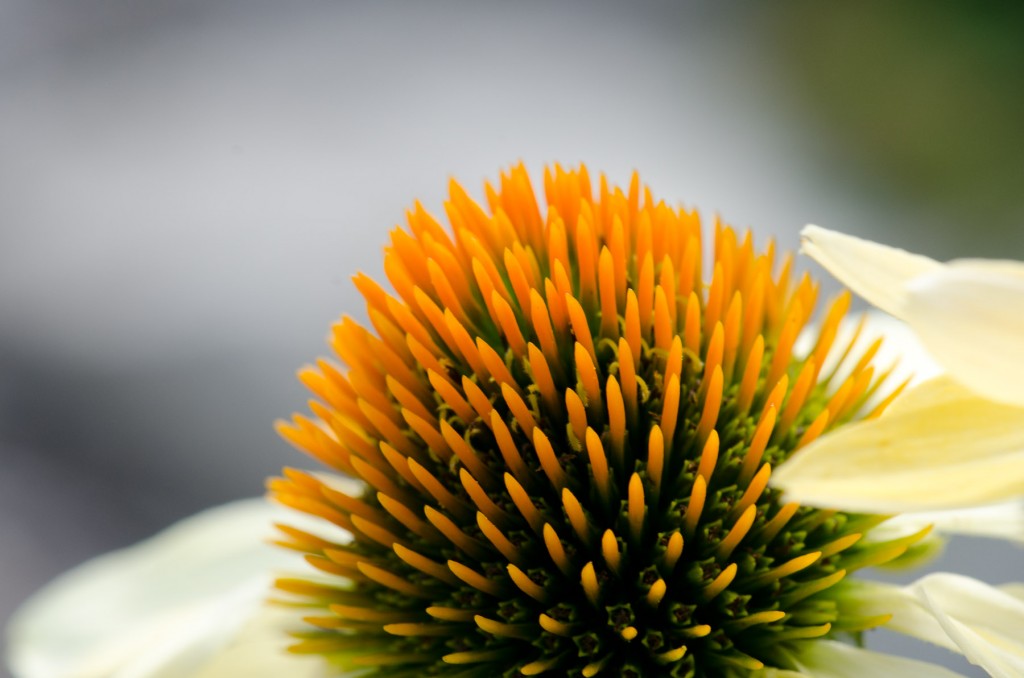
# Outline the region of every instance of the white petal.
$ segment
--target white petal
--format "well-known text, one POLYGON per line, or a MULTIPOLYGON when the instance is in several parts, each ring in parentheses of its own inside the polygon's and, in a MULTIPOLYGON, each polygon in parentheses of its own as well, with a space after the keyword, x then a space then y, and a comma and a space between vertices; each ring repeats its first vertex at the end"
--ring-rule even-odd
POLYGON ((871 651, 833 641, 813 640, 802 644, 795 657, 801 671, 818 678, 857 678, 874 677, 897 678, 964 678, 961 675, 937 665, 871 651))
POLYGON ((936 360, 960 382, 981 394, 998 401, 1024 406, 1024 265, 1002 262, 959 261, 912 281, 908 286, 908 296, 904 308, 904 318, 936 360))
POLYGON ((888 629, 959 653, 957 645, 952 641, 930 611, 912 588, 861 579, 853 579, 846 584, 850 587, 850 594, 844 597, 844 611, 852 615, 868 617, 886 615, 891 615, 891 619, 884 625, 888 629))
POLYGON ((1024 282, 1024 262, 1011 260, 965 258, 948 261, 946 266, 957 268, 985 271, 991 274, 1024 282))
POLYGON ((872 535, 881 530, 888 531, 892 530, 894 534, 912 534, 931 524, 937 532, 944 534, 959 534, 997 538, 1013 541, 1024 541, 1024 501, 1014 500, 995 504, 970 508, 962 508, 937 511, 925 511, 900 514, 872 530, 872 535))
POLYGON ((67 573, 30 599, 12 618, 8 631, 8 658, 17 678, 132 678, 189 675, 222 647, 263 604, 274 570, 296 564, 295 555, 266 544, 274 521, 297 522, 298 515, 258 499, 238 502, 202 512, 133 547, 101 556, 67 573))
POLYGON ((925 577, 914 585, 914 589, 950 638, 970 661, 982 667, 996 678, 1018 678, 1024 675, 1024 640, 1021 635, 1024 624, 1024 601, 1010 594, 973 579, 955 574, 941 573, 925 577))
POLYGON ((880 418, 841 427, 803 448, 773 473, 772 484, 786 492, 785 500, 844 510, 883 513, 935 510, 982 505, 1018 498, 1024 493, 1024 409, 995 403, 980 397, 944 376, 922 384, 898 400, 880 418))
POLYGON ((915 277, 942 268, 942 264, 932 259, 812 225, 807 225, 801 233, 801 251, 811 257, 854 292, 875 306, 897 317, 902 317, 906 284, 915 277))
POLYGON ((1001 585, 997 588, 1002 591, 1024 602, 1024 583, 1015 583, 1010 583, 1001 585))
POLYGON ((275 608, 267 606, 253 617, 227 647, 219 652, 195 674, 187 674, 195 678, 233 678, 237 676, 268 678, 283 676, 290 678, 341 678, 346 675, 330 669, 328 663, 318 656, 303 656, 286 653, 286 647, 290 641, 286 631, 295 628, 295 614, 293 610, 275 608))
POLYGON ((868 615, 893 614, 892 620, 885 625, 890 629, 963 654, 972 662, 982 666, 993 676, 1024 676, 1024 644, 1020 632, 1024 627, 1024 587, 1018 584, 995 588, 973 579, 954 574, 940 573, 927 576, 904 588, 876 582, 856 581, 847 602, 851 613, 868 615))

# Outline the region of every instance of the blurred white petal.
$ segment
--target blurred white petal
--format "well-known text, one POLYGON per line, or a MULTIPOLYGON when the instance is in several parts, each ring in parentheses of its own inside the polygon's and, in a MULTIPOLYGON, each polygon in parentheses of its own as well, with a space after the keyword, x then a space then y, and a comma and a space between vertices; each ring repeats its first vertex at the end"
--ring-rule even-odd
POLYGON ((192 675, 229 642, 263 605, 275 570, 296 564, 296 555, 264 543, 273 534, 272 522, 284 519, 294 524, 298 515, 260 499, 236 502, 200 513, 133 547, 106 554, 69 571, 33 597, 12 617, 8 630, 8 658, 16 678, 150 678, 192 675))
POLYGON ((891 619, 884 624, 886 628, 950 650, 959 653, 957 645, 952 641, 933 615, 912 588, 879 582, 860 579, 850 581, 847 585, 851 587, 850 595, 845 597, 844 610, 855 615, 868 617, 884 615, 891 615, 891 619))
POLYGON ((954 574, 940 573, 927 576, 905 587, 869 581, 853 582, 847 605, 849 613, 870 616, 891 613, 892 619, 885 625, 888 629, 958 652, 996 677, 1024 676, 1024 642, 1021 638, 1021 631, 1024 627, 1024 585, 1014 584, 996 588, 970 578, 954 574))
POLYGON ((802 644, 795 656, 799 669, 814 678, 864 678, 868 677, 903 678, 963 678, 963 676, 937 665, 871 651, 837 642, 824 640, 815 640, 802 644))
POLYGON ((959 269, 982 271, 992 275, 1024 282, 1024 262, 1012 260, 965 258, 948 261, 946 266, 959 269))
POLYGON ((871 513, 900 513, 986 505, 1019 497, 1024 489, 1024 408, 997 404, 980 397, 944 376, 922 384, 900 398, 878 419, 847 425, 817 440, 795 454, 773 474, 772 485, 785 491, 785 500, 816 506, 871 513))
POLYGON ((1024 601, 1007 592, 970 578, 954 574, 940 573, 924 577, 912 587, 949 637, 970 661, 982 667, 995 678, 1018 678, 1024 675, 1024 639, 1021 634, 1024 624, 1024 601))
POLYGON ((322 657, 318 656, 288 654, 284 649, 290 642, 287 631, 295 628, 295 612, 291 610, 264 606, 241 630, 229 645, 214 655, 192 678, 232 678, 239 675, 248 678, 276 678, 283 675, 289 678, 342 678, 322 657))
POLYGON ((801 251, 811 257, 854 292, 875 306, 897 317, 902 317, 902 310, 906 297, 905 285, 913 278, 941 268, 942 264, 929 258, 808 224, 801 232, 801 251))
POLYGON ((1024 583, 1015 583, 1017 582, 1000 585, 997 588, 1001 591, 1018 599, 1024 602, 1024 583))
POLYGON ((996 538, 1012 541, 1024 541, 1024 501, 1015 500, 978 507, 904 513, 894 517, 871 531, 871 536, 880 540, 892 536, 912 534, 931 524, 936 532, 949 535, 958 534, 996 538))
POLYGON ((910 281, 903 316, 935 359, 956 379, 978 393, 997 401, 1024 406, 1024 265, 1007 262, 964 261, 954 263, 910 281))

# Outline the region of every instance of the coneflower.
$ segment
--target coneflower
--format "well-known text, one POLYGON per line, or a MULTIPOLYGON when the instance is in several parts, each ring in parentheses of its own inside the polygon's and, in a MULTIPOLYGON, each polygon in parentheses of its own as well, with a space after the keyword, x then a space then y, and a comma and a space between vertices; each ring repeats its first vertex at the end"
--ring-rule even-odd
POLYGON ((444 226, 417 203, 385 252, 385 270, 394 294, 361 274, 354 280, 367 302, 370 328, 346 318, 334 327, 330 344, 348 370, 324 359, 299 374, 313 394, 312 415, 279 424, 281 435, 334 471, 364 481, 362 493, 347 494, 327 475, 288 469, 268 486, 278 501, 349 530, 352 541, 337 543, 282 524, 283 544, 304 553, 318 574, 277 581, 278 590, 311 609, 293 651, 322 654, 338 665, 394 676, 452 675, 699 676, 741 674, 764 667, 792 668, 792 650, 808 640, 860 632, 888 618, 855 614, 844 601, 844 578, 857 569, 897 559, 924 534, 880 542, 865 535, 885 518, 784 504, 768 482, 773 469, 822 433, 857 418, 876 416, 900 388, 882 394, 886 377, 871 365, 878 342, 859 355, 835 338, 850 301, 846 292, 829 304, 804 355, 793 350, 816 306, 818 287, 807 275, 796 279, 789 255, 777 263, 774 243, 759 253, 751 236, 719 223, 705 233, 697 214, 656 201, 635 175, 627 191, 591 181, 586 168, 545 170, 542 205, 521 165, 486 187, 486 208, 452 181, 444 226))

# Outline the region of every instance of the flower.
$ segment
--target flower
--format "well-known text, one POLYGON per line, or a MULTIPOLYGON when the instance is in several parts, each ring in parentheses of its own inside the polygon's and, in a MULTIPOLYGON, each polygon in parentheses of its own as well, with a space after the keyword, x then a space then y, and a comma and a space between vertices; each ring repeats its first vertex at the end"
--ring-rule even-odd
MULTIPOLYGON (((900 398, 880 417, 819 437, 771 480, 789 499, 816 506, 873 512, 913 511, 902 519, 914 525, 929 521, 976 533, 1024 541, 1024 363, 1019 352, 1024 342, 1024 264, 1007 261, 959 260, 947 264, 810 225, 803 232, 803 250, 869 302, 905 321, 947 374, 922 383, 900 398)), ((1024 626, 1024 604, 1018 588, 997 589, 958 575, 930 575, 902 590, 878 586, 876 601, 868 591, 861 598, 861 608, 892 611, 890 627, 960 652, 996 676, 1024 676, 1024 644, 1018 635, 1024 626)))
POLYGON ((847 572, 896 559, 928 529, 883 542, 864 537, 882 518, 818 511, 782 503, 766 486, 773 468, 822 433, 859 416, 886 380, 871 367, 871 354, 846 356, 846 378, 833 384, 820 370, 831 352, 849 297, 835 300, 808 356, 795 356, 792 349, 815 305, 817 289, 810 278, 794 279, 790 259, 775 274, 772 250, 756 254, 751 237, 717 224, 707 289, 701 287, 703 233, 696 215, 658 203, 634 181, 627 194, 601 183, 595 197, 587 171, 546 173, 547 214, 542 214, 521 166, 487 189, 489 214, 453 183, 447 208, 451 234, 418 206, 409 215, 410 233, 398 228, 386 253, 385 269, 397 297, 359 276, 373 332, 346 318, 333 329, 332 346, 349 368, 347 373, 325 361, 301 374, 315 395, 314 420, 300 415, 279 428, 283 436, 337 472, 363 479, 368 488, 360 497, 337 492, 328 479, 289 469, 269 486, 277 501, 334 523, 354 534, 348 543, 328 543, 315 534, 287 529, 285 542, 329 579, 283 578, 277 588, 314 608, 293 652, 323 654, 341 667, 398 667, 413 676, 463 673, 694 676, 797 666, 791 656, 808 639, 862 631, 885 618, 843 615, 843 580, 847 572))
MULTIPOLYGON (((330 343, 348 370, 323 359, 299 375, 316 397, 306 414, 278 426, 282 435, 335 473, 288 470, 268 484, 273 498, 298 512, 279 523, 279 544, 302 553, 311 569, 276 579, 279 618, 254 613, 251 594, 225 600, 233 585, 195 598, 216 608, 218 635, 198 633, 198 618, 176 613, 187 600, 157 601, 161 618, 184 619, 194 633, 180 637, 169 624, 127 646, 115 625, 113 647, 122 650, 102 674, 81 670, 80 655, 46 665, 64 646, 45 630, 93 575, 153 577, 154 569, 130 573, 133 557, 152 565, 169 537, 71 576, 22 612, 11 628, 18 678, 64 675, 280 675, 288 661, 297 675, 470 675, 747 676, 956 675, 944 669, 839 643, 875 626, 918 618, 929 605, 949 614, 932 616, 947 639, 992 631, 938 598, 959 598, 961 586, 924 586, 925 594, 862 582, 849 575, 867 566, 912 562, 928 551, 930 524, 785 502, 769 480, 824 441, 902 404, 890 368, 873 364, 882 347, 862 322, 844 339, 848 293, 833 299, 816 329, 805 329, 817 302, 818 288, 809 276, 795 277, 791 256, 776 262, 774 244, 757 253, 752 236, 716 222, 710 243, 696 214, 657 202, 635 177, 626 191, 591 182, 586 168, 544 172, 545 211, 537 202, 526 170, 520 165, 486 188, 486 209, 452 182, 445 228, 418 204, 408 214, 409 230, 395 229, 384 263, 394 295, 361 274, 354 280, 367 301, 370 329, 346 317, 335 326, 330 343), (290 627, 292 659, 279 652, 273 629, 290 627), (141 652, 150 664, 130 663, 141 652)), ((269 563, 246 559, 253 575, 265 578, 269 563)))

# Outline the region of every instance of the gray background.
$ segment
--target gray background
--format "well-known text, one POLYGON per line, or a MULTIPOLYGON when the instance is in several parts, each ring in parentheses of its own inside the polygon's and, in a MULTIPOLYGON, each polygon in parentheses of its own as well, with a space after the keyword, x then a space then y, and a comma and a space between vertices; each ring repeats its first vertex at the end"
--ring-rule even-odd
MULTIPOLYGON (((520 158, 537 171, 545 161, 584 162, 623 183, 635 167, 658 195, 696 207, 793 248, 799 227, 811 221, 947 258, 968 255, 1024 258, 1021 15, 1016 8, 976 10, 910 2, 895 10, 879 0, 831 10, 806 1, 763 6, 716 3, 235 2, 92 0, 0 0, 0 614, 0 626, 21 600, 52 577, 94 554, 128 544, 205 506, 260 493, 263 480, 283 466, 307 462, 273 435, 272 421, 303 407, 305 395, 293 376, 296 368, 323 353, 327 327, 342 311, 360 318, 364 309, 348 279, 359 270, 382 279, 380 257, 387 232, 416 197, 438 213, 449 175, 479 194, 482 181, 520 158)), ((1011 579, 1024 563, 1018 547, 961 538, 934 564, 999 583, 1011 579)), ((954 656, 882 633, 871 644, 939 661, 972 675, 982 675, 954 656)))

